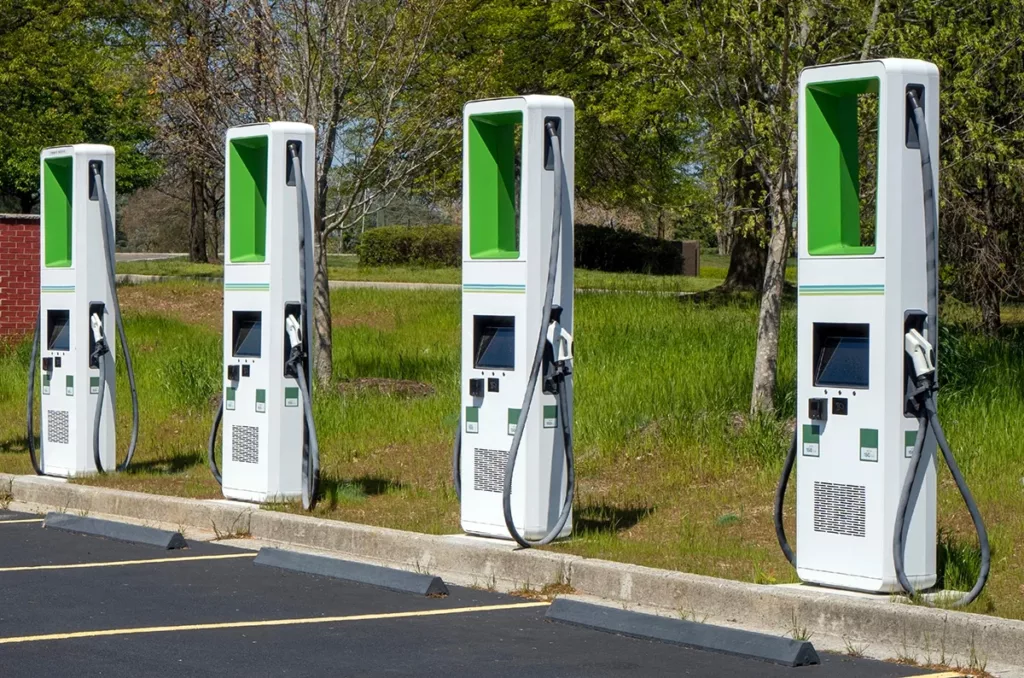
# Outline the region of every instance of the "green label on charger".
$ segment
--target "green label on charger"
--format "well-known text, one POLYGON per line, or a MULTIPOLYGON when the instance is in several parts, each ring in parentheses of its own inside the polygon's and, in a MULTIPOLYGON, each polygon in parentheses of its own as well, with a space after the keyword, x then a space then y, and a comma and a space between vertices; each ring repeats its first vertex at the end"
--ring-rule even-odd
POLYGON ((917 438, 917 431, 905 431, 905 458, 912 458, 917 438))
POLYGON ((479 433, 479 408, 475 407, 467 407, 465 415, 465 431, 468 433, 479 433))
POLYGON ((98 394, 100 390, 100 380, 98 376, 91 376, 90 379, 90 394, 98 394))
POLYGON ((256 389, 256 398, 255 411, 259 413, 266 413, 266 389, 256 389))
POLYGON ((236 389, 230 387, 226 389, 226 398, 225 409, 230 410, 235 410, 236 402, 236 389))
POLYGON ((299 407, 299 387, 285 387, 284 401, 285 407, 299 407))
POLYGON ((802 456, 820 457, 820 425, 816 424, 807 424, 802 426, 802 456))
POLYGON ((543 408, 543 428, 555 428, 557 424, 557 405, 545 405, 543 408))
POLYGON ((66 380, 66 395, 70 396, 74 394, 74 379, 73 375, 67 375, 66 380))
POLYGON ((878 440, 878 430, 874 429, 860 429, 860 460, 868 462, 878 462, 879 451, 878 440))
POLYGON ((50 374, 44 373, 42 381, 42 393, 47 396, 50 392, 50 374))
POLYGON ((520 409, 510 409, 508 411, 508 435, 513 436, 515 435, 518 423, 520 413, 520 409))

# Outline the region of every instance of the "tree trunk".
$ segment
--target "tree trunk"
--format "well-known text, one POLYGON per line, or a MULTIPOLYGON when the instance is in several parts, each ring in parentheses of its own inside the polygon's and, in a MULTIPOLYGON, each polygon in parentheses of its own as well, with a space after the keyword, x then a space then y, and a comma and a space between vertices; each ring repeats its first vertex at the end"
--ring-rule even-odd
POLYGON ((205 197, 206 189, 204 172, 193 170, 190 174, 191 181, 190 188, 190 221, 189 244, 189 261, 206 263, 209 261, 207 249, 206 218, 206 204, 205 197))
POLYGON ((993 181, 990 168, 986 167, 983 195, 985 206, 985 217, 986 227, 985 232, 981 237, 981 246, 979 254, 980 264, 980 274, 978 300, 982 316, 982 329, 986 334, 995 335, 1001 327, 1000 298, 1000 289, 994 277, 998 275, 1000 258, 997 242, 998 235, 993 194, 993 181))
POLYGON ((212 261, 217 261, 223 262, 226 252, 222 251, 226 244, 223 237, 224 231, 222 227, 223 221, 220 217, 219 213, 223 200, 217 190, 218 186, 215 182, 205 181, 206 191, 204 195, 207 214, 213 218, 206 224, 208 261, 211 261, 209 254, 212 250, 212 261))
POLYGON ((731 291, 736 290, 749 290, 761 292, 765 276, 767 251, 753 234, 735 233, 733 240, 733 246, 730 258, 728 271, 723 287, 731 291))
POLYGON ((787 174, 784 170, 779 172, 770 189, 771 238, 768 250, 768 257, 764 271, 763 288, 758 322, 757 339, 752 395, 750 408, 753 415, 773 411, 777 379, 777 368, 779 333, 786 266, 789 252, 791 226, 789 216, 790 193, 786 187, 787 174))
POLYGON ((333 163, 334 145, 340 113, 340 93, 335 89, 332 116, 325 137, 328 141, 324 145, 324 152, 320 160, 316 180, 314 223, 314 239, 316 243, 316 258, 314 284, 314 322, 315 338, 314 371, 317 384, 322 387, 328 387, 333 377, 333 358, 332 323, 329 282, 327 261, 328 239, 326 219, 329 184, 328 173, 333 163))
POLYGON ((725 256, 729 255, 733 247, 733 231, 727 227, 722 227, 716 230, 716 248, 718 256, 725 256))
MULTIPOLYGON (((36 202, 34 195, 30 192, 20 193, 18 196, 20 204, 21 214, 31 214, 36 202)), ((40 207, 40 213, 41 211, 41 205, 40 207)))
POLYGON ((736 214, 735 210, 736 196, 736 185, 731 181, 719 180, 719 193, 723 208, 719 212, 720 217, 718 229, 716 229, 717 249, 720 256, 731 255, 735 243, 736 229, 736 214))
MULTIPOLYGON (((757 236, 751 233, 744 233, 742 228, 737 228, 735 206, 750 202, 751 197, 760 191, 763 182, 753 167, 747 163, 737 163, 734 170, 735 173, 726 194, 727 201, 732 203, 727 207, 732 235, 732 245, 728 272, 722 288, 728 291, 740 290, 761 292, 764 281, 767 251, 757 236)), ((770 214, 765 213, 766 218, 770 218, 770 214)))
POLYGON ((979 304, 982 316, 982 328, 985 333, 991 335, 997 334, 1001 327, 1001 313, 1000 294, 997 286, 986 279, 983 283, 983 288, 980 296, 979 304))
POLYGON ((333 372, 332 321, 330 303, 330 294, 327 259, 327 245, 322 228, 314 229, 314 238, 316 242, 313 301, 314 307, 313 319, 314 323, 314 373, 317 384, 322 387, 331 383, 333 372))
POLYGON ((332 166, 344 92, 336 87, 332 93, 333 100, 331 117, 326 129, 323 155, 318 161, 316 184, 313 227, 315 244, 314 311, 314 330, 315 336, 314 373, 317 384, 322 387, 328 387, 333 377, 332 323, 327 258, 327 246, 328 238, 326 220, 329 188, 328 173, 332 166))
POLYGON ((862 47, 860 57, 861 62, 868 59, 873 45, 873 40, 877 27, 880 11, 880 0, 874 0, 873 9, 865 33, 865 38, 862 47))

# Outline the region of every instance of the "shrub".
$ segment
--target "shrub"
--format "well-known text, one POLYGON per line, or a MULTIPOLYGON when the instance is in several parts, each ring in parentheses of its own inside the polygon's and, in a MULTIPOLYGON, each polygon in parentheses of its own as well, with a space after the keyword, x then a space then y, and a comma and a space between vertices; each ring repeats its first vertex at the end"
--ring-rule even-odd
POLYGON ((578 224, 575 228, 575 267, 610 272, 631 272, 662 275, 677 274, 683 272, 683 254, 681 244, 677 241, 667 241, 630 231, 587 224, 578 224))
POLYGON ((386 226, 373 229, 363 233, 357 249, 360 265, 376 266, 415 265, 437 267, 456 267, 460 265, 462 252, 461 245, 461 228, 457 226, 432 225, 434 226, 386 226))
MULTIPOLYGON (((630 272, 666 275, 682 273, 683 268, 683 252, 679 241, 666 241, 634 232, 596 225, 578 224, 575 228, 575 267, 612 272, 630 272)), ((459 226, 434 225, 430 226, 388 226, 375 228, 364 233, 357 248, 360 264, 368 266, 391 266, 412 265, 436 267, 459 267, 462 258, 461 230, 459 226)))

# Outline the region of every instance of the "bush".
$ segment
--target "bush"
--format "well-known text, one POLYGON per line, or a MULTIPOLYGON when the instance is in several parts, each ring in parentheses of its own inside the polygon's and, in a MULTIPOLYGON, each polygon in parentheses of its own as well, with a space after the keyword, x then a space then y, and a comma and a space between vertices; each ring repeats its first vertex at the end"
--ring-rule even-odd
POLYGON ((660 275, 680 274, 683 270, 683 254, 681 244, 677 241, 667 241, 630 231, 587 224, 578 224, 575 228, 575 267, 610 272, 631 272, 660 275))
MULTIPOLYGON (((631 272, 664 275, 679 274, 683 269, 683 252, 679 241, 666 241, 634 232, 596 225, 578 224, 575 228, 575 267, 612 272, 631 272)), ((435 267, 459 267, 462 259, 461 226, 433 225, 429 226, 388 226, 375 228, 364 233, 357 248, 360 264, 367 266, 394 266, 411 265, 435 267)))
POLYGON ((366 231, 361 237, 361 241, 357 248, 360 264, 368 266, 382 266, 413 265, 435 267, 459 267, 462 258, 461 235, 461 228, 457 226, 435 225, 431 226, 385 226, 366 231))

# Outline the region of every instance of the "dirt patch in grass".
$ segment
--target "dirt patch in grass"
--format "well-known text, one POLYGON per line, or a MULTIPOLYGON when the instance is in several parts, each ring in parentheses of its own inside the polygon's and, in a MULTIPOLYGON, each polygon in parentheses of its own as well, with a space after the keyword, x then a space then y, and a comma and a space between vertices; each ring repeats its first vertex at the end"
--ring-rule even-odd
POLYGON ((120 304, 124 310, 134 313, 159 315, 173 318, 187 324, 198 325, 217 330, 223 328, 223 290, 220 285, 203 283, 193 284, 145 284, 120 286, 118 292, 120 304))
POLYGON ((367 377, 341 381, 337 386, 338 390, 341 394, 368 393, 375 393, 387 396, 406 398, 426 397, 435 394, 435 389, 431 385, 413 380, 378 378, 371 378, 367 377))

